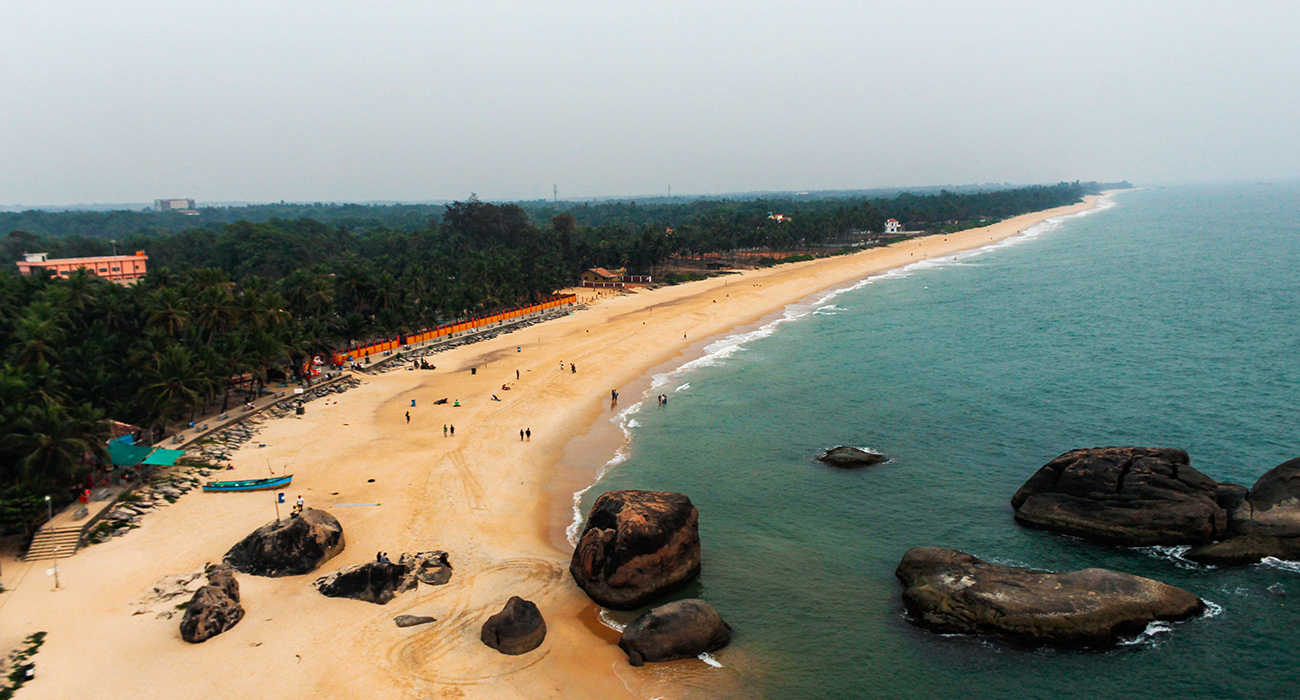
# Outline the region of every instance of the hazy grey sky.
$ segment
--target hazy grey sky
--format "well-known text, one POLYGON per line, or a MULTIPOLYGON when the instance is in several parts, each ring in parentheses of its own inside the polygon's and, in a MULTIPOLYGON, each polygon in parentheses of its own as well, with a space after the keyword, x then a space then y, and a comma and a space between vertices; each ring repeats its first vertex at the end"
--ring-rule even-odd
POLYGON ((762 2, 512 2, 197 0, 0 0, 0 205, 138 201, 187 196, 203 201, 341 201, 463 198, 473 191, 485 199, 550 197, 553 182, 563 197, 665 193, 706 193, 984 182, 1049 182, 1065 179, 1272 179, 1300 176, 1300 2, 762 2))

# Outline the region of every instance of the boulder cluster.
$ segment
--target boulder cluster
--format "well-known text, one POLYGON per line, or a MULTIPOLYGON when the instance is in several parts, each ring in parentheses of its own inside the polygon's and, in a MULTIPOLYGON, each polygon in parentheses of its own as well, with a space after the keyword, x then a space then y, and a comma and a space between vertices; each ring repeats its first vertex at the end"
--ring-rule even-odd
POLYGON ((1069 451, 1040 468, 1012 497, 1016 520, 1024 525, 1056 531, 1096 541, 1127 546, 1192 545, 1183 557, 1203 564, 1250 564, 1268 557, 1300 559, 1300 459, 1288 461, 1266 472, 1251 488, 1227 482, 1218 482, 1190 466, 1190 458, 1183 450, 1136 447, 1105 447, 1069 451))
POLYGON ((441 585, 450 581, 452 570, 443 551, 431 551, 412 554, 402 554, 397 563, 385 561, 375 561, 347 567, 316 580, 312 585, 325 596, 349 598, 377 604, 386 604, 397 595, 417 588, 419 583, 430 585, 441 585))
MULTIPOLYGON (((572 577, 594 602, 611 609, 628 610, 638 609, 692 581, 701 571, 698 511, 687 496, 677 493, 631 490, 604 493, 593 505, 569 566, 572 577)), ((724 647, 730 642, 731 629, 707 602, 697 599, 678 600, 647 610, 624 629, 619 643, 632 665, 694 657, 724 647)))

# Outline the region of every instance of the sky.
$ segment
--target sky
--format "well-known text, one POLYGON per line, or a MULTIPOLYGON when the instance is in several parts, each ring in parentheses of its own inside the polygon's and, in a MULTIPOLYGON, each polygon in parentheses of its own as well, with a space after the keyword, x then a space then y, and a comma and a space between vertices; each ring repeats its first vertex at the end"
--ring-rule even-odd
POLYGON ((59 205, 191 197, 200 202, 337 201, 550 198, 557 186, 560 198, 836 189, 1002 182, 1021 184, 1081 180, 1153 182, 1295 179, 1300 172, 1300 2, 999 2, 763 2, 516 2, 209 0, 0 0, 0 205, 59 205))

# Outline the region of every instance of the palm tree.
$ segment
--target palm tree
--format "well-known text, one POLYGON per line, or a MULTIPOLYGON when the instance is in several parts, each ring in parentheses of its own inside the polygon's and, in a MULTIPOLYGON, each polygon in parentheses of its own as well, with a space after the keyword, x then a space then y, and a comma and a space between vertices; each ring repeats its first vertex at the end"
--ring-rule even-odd
POLYGON ((152 428, 158 433, 168 421, 180 419, 201 405, 209 382, 192 353, 180 343, 171 343, 162 352, 152 354, 141 372, 141 384, 138 395, 143 402, 152 428))
POLYGON ((172 287, 166 287, 157 290, 148 296, 145 307, 145 311, 149 327, 161 328, 168 336, 175 337, 190 324, 191 314, 185 307, 185 300, 181 295, 178 290, 172 287))
POLYGON ((42 401, 27 406, 16 416, 10 433, 3 438, 5 450, 18 455, 15 474, 6 475, 6 483, 20 482, 43 488, 56 489, 71 485, 78 477, 88 457, 104 458, 107 454, 105 444, 110 434, 109 426, 101 411, 85 404, 69 410, 56 403, 42 401))

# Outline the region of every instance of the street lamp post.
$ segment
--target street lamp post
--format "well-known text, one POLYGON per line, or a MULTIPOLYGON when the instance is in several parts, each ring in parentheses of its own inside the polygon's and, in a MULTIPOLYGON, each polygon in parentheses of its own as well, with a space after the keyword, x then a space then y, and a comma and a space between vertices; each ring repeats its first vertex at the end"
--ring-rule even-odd
MULTIPOLYGON (((58 547, 56 546, 53 551, 53 568, 55 583, 55 590, 60 589, 58 574, 59 572, 57 555, 58 547)), ((47 523, 53 531, 52 522, 53 518, 52 511, 52 503, 51 496, 47 495, 44 498, 47 504, 48 519, 47 523)))

